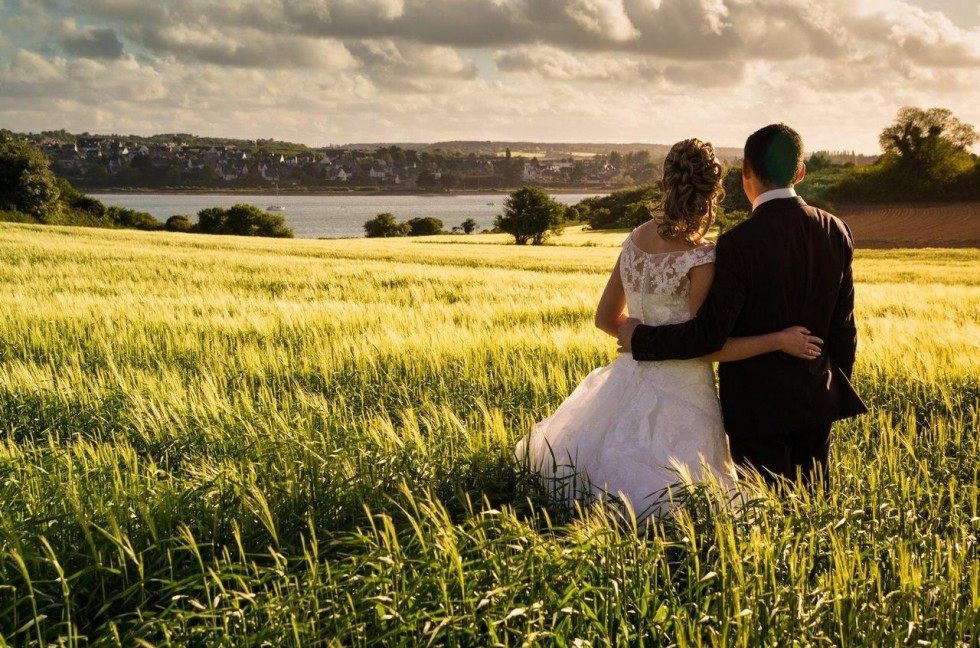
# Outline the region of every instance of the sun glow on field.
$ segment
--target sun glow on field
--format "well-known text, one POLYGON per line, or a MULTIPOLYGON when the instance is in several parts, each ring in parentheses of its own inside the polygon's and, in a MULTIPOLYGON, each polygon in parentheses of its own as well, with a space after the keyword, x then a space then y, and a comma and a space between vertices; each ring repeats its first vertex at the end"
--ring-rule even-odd
POLYGON ((801 645, 912 642, 952 645, 980 637, 980 559, 976 541, 980 472, 980 250, 859 251, 855 263, 860 341, 855 383, 873 411, 837 428, 833 492, 821 500, 800 492, 781 500, 765 491, 741 516, 715 511, 709 494, 697 493, 678 520, 637 534, 599 508, 570 519, 553 509, 512 461, 512 446, 531 424, 550 413, 588 372, 615 357, 615 342, 592 327, 593 309, 626 234, 569 230, 544 247, 516 247, 503 235, 444 236, 393 240, 266 240, 2 224, 0 228, 0 502, 0 637, 12 644, 36 642, 179 645, 519 644, 531 638, 600 638, 594 643, 765 646, 793 636, 801 645))

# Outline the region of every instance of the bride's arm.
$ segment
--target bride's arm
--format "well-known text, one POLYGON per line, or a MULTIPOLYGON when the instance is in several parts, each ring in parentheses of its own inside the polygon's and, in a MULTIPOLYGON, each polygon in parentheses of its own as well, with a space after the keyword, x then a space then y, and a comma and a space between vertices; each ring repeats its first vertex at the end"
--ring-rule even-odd
MULTIPOLYGON (((729 362, 745 359, 766 353, 781 351, 798 358, 810 360, 820 355, 821 338, 810 335, 810 331, 800 326, 792 326, 777 332, 762 335, 743 337, 732 337, 727 339, 722 349, 709 355, 700 357, 701 361, 714 362, 729 362)), ((695 316, 706 298, 714 277, 714 263, 693 267, 689 272, 690 286, 689 308, 691 318, 695 316)))
POLYGON ((627 318, 624 312, 626 307, 626 300, 620 272, 620 260, 618 259, 608 280, 597 307, 595 315, 595 326, 606 333, 614 337, 618 337, 618 329, 627 318))

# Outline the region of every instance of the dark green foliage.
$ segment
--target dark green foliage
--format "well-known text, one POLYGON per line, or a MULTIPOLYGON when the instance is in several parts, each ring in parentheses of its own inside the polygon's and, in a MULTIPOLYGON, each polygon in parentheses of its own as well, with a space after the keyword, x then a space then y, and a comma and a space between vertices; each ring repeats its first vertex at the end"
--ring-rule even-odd
POLYGON ((108 210, 105 204, 96 199, 78 192, 65 180, 59 179, 59 185, 62 189, 62 197, 65 201, 68 207, 75 211, 86 213, 98 219, 102 219, 106 218, 108 214, 108 210))
POLYGON ((222 230, 226 216, 226 212, 223 208, 217 207, 213 207, 200 210, 197 215, 198 219, 197 227, 198 231, 206 233, 218 233, 222 230))
POLYGON ((957 152, 964 152, 977 141, 980 136, 972 125, 961 122, 948 109, 936 108, 925 110, 915 107, 904 107, 899 110, 895 123, 883 130, 878 138, 885 155, 893 155, 910 163, 922 170, 942 164, 957 152))
POLYGON ((812 154, 805 162, 806 171, 808 175, 812 174, 831 167, 835 164, 828 153, 823 151, 819 151, 812 154))
POLYGON ((462 222, 460 226, 465 234, 469 234, 476 230, 477 225, 476 221, 472 218, 468 218, 462 222))
POLYGON ((719 229, 719 233, 723 233, 731 229, 738 224, 748 218, 750 212, 742 210, 729 211, 723 208, 719 208, 716 213, 715 223, 719 229))
POLYGON ((108 208, 100 201, 83 194, 78 191, 66 180, 62 178, 57 178, 57 184, 62 204, 62 208, 56 219, 47 221, 51 224, 57 224, 77 226, 102 227, 113 227, 118 226, 110 219, 108 208))
POLYGON ((649 212, 646 208, 647 205, 659 202, 661 194, 660 189, 652 185, 646 185, 641 187, 613 192, 607 196, 587 198, 577 203, 575 207, 580 219, 586 221, 591 229, 597 230, 604 229, 631 228, 649 219, 649 212))
POLYGON ((38 224, 37 220, 31 216, 17 211, 4 210, 0 209, 0 222, 23 223, 38 224))
POLYGON ((163 229, 164 224, 148 213, 132 209, 115 206, 110 206, 107 210, 107 214, 109 218, 117 227, 152 231, 163 229))
POLYGON ((423 170, 418 175, 416 181, 416 186, 421 189, 429 190, 438 188, 440 185, 433 172, 427 170, 423 170))
POLYGON ((187 215, 180 214, 178 215, 174 215, 168 218, 164 226, 167 231, 178 232, 188 232, 193 231, 194 225, 187 215))
POLYGON ((28 215, 43 223, 57 221, 62 209, 57 180, 50 170, 48 160, 38 148, 28 142, 17 140, 7 133, 0 133, 0 209, 20 212, 28 215))
POLYGON ((723 182, 723 187, 725 194, 721 204, 724 210, 728 212, 751 212, 751 204, 745 195, 742 183, 742 168, 740 164, 737 166, 730 166, 726 171, 723 182))
POLYGON ((980 198, 980 185, 977 181, 977 160, 968 150, 980 137, 973 126, 959 121, 948 109, 934 108, 926 110, 913 107, 905 107, 900 110, 894 123, 883 130, 879 138, 884 154, 877 163, 869 167, 847 170, 836 185, 828 189, 827 198, 837 201, 872 202, 946 200, 975 200, 980 198))
POLYGON ((237 204, 227 209, 215 207, 202 210, 198 213, 197 231, 210 234, 216 234, 284 238, 293 238, 293 231, 286 227, 284 217, 280 214, 266 212, 253 205, 245 204, 237 204))
POLYGON ((367 238, 382 238, 403 236, 407 234, 407 230, 403 225, 398 223, 394 216, 390 213, 386 212, 378 215, 374 218, 365 222, 364 227, 367 238))
POLYGON ((565 206, 552 199, 544 190, 537 187, 525 186, 511 194, 505 202, 504 213, 496 217, 495 226, 500 230, 514 236, 516 244, 523 245, 530 241, 535 245, 541 245, 552 230, 559 233, 564 220, 565 206))
POLYGON ((439 234, 443 232, 443 221, 433 217, 418 217, 409 219, 406 223, 409 236, 418 236, 439 234))
POLYGON ((647 221, 652 217, 651 208, 651 203, 647 202, 636 202, 627 206, 624 214, 619 221, 621 226, 632 229, 647 221))

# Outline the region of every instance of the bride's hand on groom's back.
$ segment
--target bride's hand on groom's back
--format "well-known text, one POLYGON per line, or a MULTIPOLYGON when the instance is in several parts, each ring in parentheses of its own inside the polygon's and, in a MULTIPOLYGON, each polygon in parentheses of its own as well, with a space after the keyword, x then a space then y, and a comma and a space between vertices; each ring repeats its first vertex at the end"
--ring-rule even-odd
POLYGON ((811 360, 820 356, 822 349, 823 340, 811 334, 809 330, 802 326, 791 326, 778 333, 780 350, 785 353, 804 360, 811 360))
POLYGON ((631 345, 632 335, 637 326, 641 323, 639 319, 627 318, 619 325, 617 338, 619 342, 618 351, 621 353, 632 353, 631 345))

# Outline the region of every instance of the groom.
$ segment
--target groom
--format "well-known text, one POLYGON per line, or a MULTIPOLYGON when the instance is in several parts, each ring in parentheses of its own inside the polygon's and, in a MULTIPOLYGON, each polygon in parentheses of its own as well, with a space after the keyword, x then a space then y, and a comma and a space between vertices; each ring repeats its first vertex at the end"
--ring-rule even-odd
POLYGON ((808 486, 819 480, 829 485, 827 464, 832 422, 868 411, 849 383, 856 350, 852 269, 853 245, 849 228, 835 216, 806 204, 793 189, 805 176, 802 141, 798 133, 784 124, 773 124, 754 132, 745 143, 742 186, 753 207, 750 218, 720 237, 716 248, 715 279, 709 294, 694 319, 681 324, 653 327, 629 319, 619 330, 620 347, 639 361, 698 358, 719 350, 729 336, 751 336, 801 324, 826 342, 820 356, 806 361, 781 353, 771 353, 719 365, 719 397, 733 458, 738 464, 758 470, 769 482, 800 478, 808 486))

